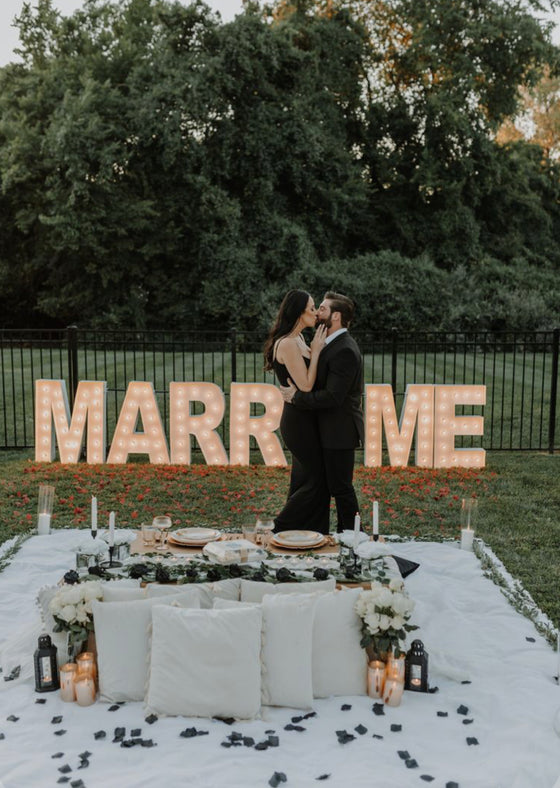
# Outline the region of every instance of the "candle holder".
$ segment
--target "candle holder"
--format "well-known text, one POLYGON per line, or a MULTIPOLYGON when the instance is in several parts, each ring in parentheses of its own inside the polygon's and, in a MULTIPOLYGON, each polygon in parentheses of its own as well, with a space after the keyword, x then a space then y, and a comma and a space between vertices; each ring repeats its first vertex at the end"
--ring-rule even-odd
POLYGON ((117 560, 113 560, 115 552, 115 545, 109 545, 108 549, 109 557, 109 561, 102 562, 99 566, 106 569, 110 569, 122 567, 122 562, 117 560))
POLYGON ((48 485, 40 485, 39 488, 38 511, 37 530, 38 534, 44 535, 50 533, 50 523, 53 510, 54 496, 54 486, 48 485))
POLYGON ((74 702, 76 698, 75 694, 74 683, 77 667, 76 663, 65 663, 60 669, 59 675, 60 677, 60 696, 62 701, 67 702, 74 702))
POLYGON ((386 667, 384 662, 379 660, 373 660, 368 663, 367 685, 368 689, 368 696, 372 698, 381 698, 383 694, 386 667))

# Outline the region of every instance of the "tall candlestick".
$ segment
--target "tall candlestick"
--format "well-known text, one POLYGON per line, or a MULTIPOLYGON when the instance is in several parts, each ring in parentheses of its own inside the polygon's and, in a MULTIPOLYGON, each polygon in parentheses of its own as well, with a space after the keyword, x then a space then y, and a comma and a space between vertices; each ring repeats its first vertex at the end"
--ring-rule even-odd
POLYGON ((379 508, 378 501, 373 501, 373 526, 372 533, 374 541, 377 541, 379 537, 379 508))
POLYGON ((108 543, 110 547, 114 546, 115 521, 115 512, 111 510, 109 517, 109 539, 108 543))
POLYGON ((359 541, 359 536, 361 525, 360 516, 358 511, 355 516, 354 522, 354 526, 353 547, 355 553, 358 547, 359 541))
POLYGON ((93 495, 91 502, 91 532, 93 537, 95 538, 97 534, 97 498, 93 495))
POLYGON ((38 515, 37 530, 38 534, 43 535, 50 533, 50 525, 51 515, 47 513, 41 513, 38 515))

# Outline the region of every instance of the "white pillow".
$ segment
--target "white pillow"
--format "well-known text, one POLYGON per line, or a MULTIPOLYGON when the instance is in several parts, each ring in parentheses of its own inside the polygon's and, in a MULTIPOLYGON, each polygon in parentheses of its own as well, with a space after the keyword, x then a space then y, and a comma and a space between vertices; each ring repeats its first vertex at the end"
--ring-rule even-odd
POLYGON ((277 594, 264 596, 262 603, 262 662, 263 666, 262 687, 262 701, 264 705, 283 706, 308 709, 312 706, 313 698, 312 669, 312 638, 314 614, 318 596, 311 594, 277 594))
POLYGON ((195 588, 176 595, 171 595, 161 599, 149 599, 108 603, 95 601, 92 603, 98 663, 100 696, 104 699, 111 701, 135 701, 144 699, 147 674, 147 663, 149 651, 149 629, 151 622, 151 609, 156 604, 195 608, 199 608, 199 596, 195 588))
POLYGON ((355 611, 355 603, 363 588, 354 588, 343 592, 339 591, 319 595, 316 604, 313 629, 312 664, 313 696, 319 698, 334 695, 367 695, 367 656, 365 650, 360 646, 361 634, 361 620, 355 611))
POLYGON ((336 582, 333 577, 323 581, 306 582, 282 583, 273 584, 265 582, 258 582, 241 579, 241 591, 240 600, 246 602, 261 602, 265 594, 271 595, 278 594, 289 594, 294 593, 298 594, 313 593, 321 591, 327 592, 334 591, 336 587, 336 582))
POLYGON ((102 584, 103 592, 103 602, 115 602, 137 600, 146 598, 146 588, 141 588, 138 584, 136 587, 130 586, 122 586, 117 582, 109 582, 102 584))
POLYGON ((187 584, 176 586, 164 584, 151 583, 147 585, 147 594, 148 598, 167 596, 167 595, 177 593, 179 589, 195 588, 199 590, 200 600, 200 607, 204 609, 212 608, 213 602, 216 597, 235 600, 239 600, 241 579, 239 578, 233 578, 211 583, 187 584))
POLYGON ((157 605, 153 609, 153 631, 150 673, 146 701, 149 711, 158 714, 253 719, 260 711, 261 689, 260 651, 261 647, 261 612, 259 608, 232 610, 181 610, 157 605))

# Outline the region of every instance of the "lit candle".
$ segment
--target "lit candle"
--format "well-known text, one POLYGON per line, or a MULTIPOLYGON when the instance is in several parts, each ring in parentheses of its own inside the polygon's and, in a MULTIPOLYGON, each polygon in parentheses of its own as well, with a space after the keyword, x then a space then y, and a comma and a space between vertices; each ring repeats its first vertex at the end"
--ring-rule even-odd
POLYGON ((50 525, 51 515, 47 513, 39 513, 38 517, 37 528, 37 533, 41 535, 50 534, 50 525))
POLYGON ((109 517, 109 541, 108 543, 110 547, 114 546, 115 522, 115 512, 111 510, 109 517))
POLYGON ((383 693, 383 689, 385 678, 385 663, 381 661, 371 661, 368 665, 368 696, 374 698, 381 698, 383 693))
POLYGON ((386 675, 387 679, 392 679, 403 682, 405 678, 405 660, 404 655, 397 658, 393 656, 391 651, 391 654, 388 659, 386 669, 386 675))
POLYGON ((93 495, 91 502, 91 528, 92 536, 95 537, 97 530, 97 498, 93 495))
POLYGON ((78 680, 90 675, 96 682, 97 676, 97 669, 95 661, 95 656, 93 652, 83 652, 76 657, 77 671, 75 679, 78 680))
POLYGON ((78 705, 83 706, 89 706, 95 702, 96 695, 95 682, 92 676, 87 675, 75 681, 74 686, 78 705))
POLYGON ((354 522, 354 526, 353 547, 355 553, 358 547, 359 541, 359 536, 361 523, 358 511, 355 516, 354 522))
POLYGON ((73 702, 76 698, 75 694, 74 683, 77 667, 75 663, 66 663, 61 667, 59 672, 60 684, 60 696, 62 701, 67 702, 73 702))
POLYGON ((472 550, 473 548, 474 530, 470 528, 461 529, 461 549, 466 550, 472 550))
POLYGON ((373 524, 372 533, 374 541, 378 541, 379 531, 379 508, 378 501, 373 501, 373 524))
POLYGON ((391 706, 398 706, 400 705, 404 688, 404 683, 395 679, 386 679, 383 694, 383 700, 386 705, 391 706))

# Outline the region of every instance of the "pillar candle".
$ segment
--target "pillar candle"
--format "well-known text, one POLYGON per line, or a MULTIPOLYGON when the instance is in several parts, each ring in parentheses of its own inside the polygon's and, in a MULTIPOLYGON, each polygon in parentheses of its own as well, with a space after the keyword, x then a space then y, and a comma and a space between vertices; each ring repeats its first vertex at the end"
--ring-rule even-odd
POLYGON ((469 528, 468 528, 461 530, 461 549, 466 550, 473 550, 474 530, 469 528))
POLYGON ((38 515, 37 530, 38 534, 44 535, 50 533, 50 525, 51 515, 47 513, 41 513, 38 515))
POLYGON ((359 513, 356 513, 354 521, 354 525, 353 548, 355 553, 358 547, 359 541, 359 536, 361 524, 360 517, 359 513))
POLYGON ((385 663, 381 661, 371 661, 368 665, 368 676, 367 680, 368 696, 372 698, 381 698, 383 693, 383 689, 385 678, 385 663))
POLYGON ((111 511, 109 517, 109 541, 108 543, 110 547, 114 546, 115 522, 115 511, 111 511))
POLYGON ((89 706, 95 702, 96 695, 95 682, 92 676, 88 675, 77 679, 74 684, 75 691, 77 704, 81 706, 89 706))
POLYGON ((77 667, 75 663, 66 663, 59 669, 60 689, 60 696, 62 701, 67 702, 72 702, 76 700, 74 685, 74 680, 77 667))
POLYGON ((97 529, 97 499, 94 495, 91 500, 91 531, 96 533, 97 529))
POLYGON ((391 706, 396 706, 400 705, 404 688, 404 683, 395 679, 386 679, 383 694, 383 700, 386 705, 391 706))
POLYGON ((378 509, 379 511, 378 501, 373 501, 373 524, 372 533, 375 540, 379 533, 379 514, 378 509))

